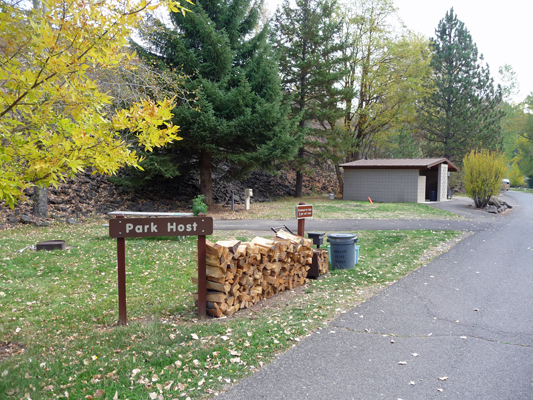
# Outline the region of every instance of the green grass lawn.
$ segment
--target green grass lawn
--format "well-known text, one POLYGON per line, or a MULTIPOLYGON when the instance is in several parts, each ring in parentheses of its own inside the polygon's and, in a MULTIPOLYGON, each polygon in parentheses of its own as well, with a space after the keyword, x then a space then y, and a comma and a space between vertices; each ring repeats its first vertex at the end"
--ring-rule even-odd
POLYGON ((512 191, 516 191, 526 193, 533 193, 533 189, 529 188, 512 188, 510 190, 512 191))
MULTIPOLYGON (((313 205, 313 217, 320 219, 336 218, 367 219, 461 219, 463 218, 455 214, 438 209, 426 204, 414 203, 373 203, 357 201, 343 200, 330 200, 321 196, 312 196, 299 199, 307 204, 313 205)), ((295 207, 298 202, 294 197, 275 200, 277 201, 268 203, 252 203, 250 211, 241 210, 233 213, 234 217, 250 219, 295 219, 295 207)), ((231 210, 228 217, 232 217, 231 210)))
MULTIPOLYGON (((191 294, 197 289, 190 280, 196 273, 193 258, 196 240, 190 237, 181 242, 173 238, 126 239, 128 327, 118 326, 116 255, 116 240, 109 238, 107 228, 103 228, 100 220, 74 226, 61 224, 48 228, 25 227, 0 233, 0 346, 13 348, 16 353, 0 360, 0 393, 8 399, 50 399, 59 398, 82 399, 188 399, 208 397, 256 370, 337 315, 352 307, 373 292, 393 282, 420 266, 422 257, 435 256, 431 249, 459 236, 455 231, 358 231, 360 255, 356 269, 332 271, 326 278, 311 282, 301 289, 283 295, 227 318, 198 320, 191 294), (20 250, 37 242, 52 239, 65 239, 68 249, 61 251, 44 251, 20 250)), ((213 240, 222 239, 231 232, 217 232, 213 240)))

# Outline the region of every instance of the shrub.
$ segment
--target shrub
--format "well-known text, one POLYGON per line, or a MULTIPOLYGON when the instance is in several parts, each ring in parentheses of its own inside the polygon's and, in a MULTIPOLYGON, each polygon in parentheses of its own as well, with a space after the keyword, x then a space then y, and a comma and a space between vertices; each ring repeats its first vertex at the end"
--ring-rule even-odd
POLYGON ((476 208, 484 208, 490 199, 490 197, 498 194, 500 190, 501 181, 505 176, 507 169, 504 155, 497 152, 491 152, 487 150, 473 151, 466 155, 463 161, 464 169, 464 184, 468 196, 474 200, 476 208))
POLYGON ((513 163, 510 170, 509 174, 510 184, 511 187, 522 187, 524 184, 524 177, 520 170, 519 169, 517 163, 513 163))
POLYGON ((199 213, 203 213, 206 214, 207 212, 208 207, 205 203, 205 196, 203 195, 198 195, 197 197, 193 199, 193 204, 192 209, 194 216, 198 216, 199 213))

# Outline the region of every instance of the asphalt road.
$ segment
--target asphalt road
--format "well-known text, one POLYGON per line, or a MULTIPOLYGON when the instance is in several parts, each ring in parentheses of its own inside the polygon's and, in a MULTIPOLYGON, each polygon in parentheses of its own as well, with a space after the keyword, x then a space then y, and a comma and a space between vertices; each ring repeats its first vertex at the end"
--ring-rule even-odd
MULTIPOLYGON (((472 208, 473 201, 466 198, 456 198, 450 201, 435 203, 428 203, 432 206, 464 216, 466 220, 416 219, 386 219, 382 220, 374 219, 307 219, 305 223, 305 232, 317 231, 328 232, 370 230, 403 230, 424 229, 447 230, 464 230, 477 231, 486 229, 496 220, 502 219, 503 216, 489 214, 472 208)), ((214 230, 243 230, 260 234, 273 234, 271 228, 286 225, 292 232, 297 232, 297 220, 264 220, 214 220, 214 230)), ((506 202, 513 203, 512 198, 505 197, 506 202)))
POLYGON ((412 273, 362 304, 335 319, 328 325, 307 338, 252 376, 240 382, 216 398, 232 400, 281 399, 378 399, 399 400, 457 399, 510 400, 533 399, 533 195, 509 192, 509 196, 516 205, 506 216, 481 217, 475 233, 427 265, 412 273))

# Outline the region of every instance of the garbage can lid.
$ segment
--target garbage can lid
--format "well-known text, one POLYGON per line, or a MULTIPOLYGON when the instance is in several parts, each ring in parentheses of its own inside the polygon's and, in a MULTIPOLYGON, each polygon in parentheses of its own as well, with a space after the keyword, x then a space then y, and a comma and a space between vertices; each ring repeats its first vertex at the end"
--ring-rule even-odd
POLYGON ((308 237, 320 237, 325 235, 325 232, 308 232, 308 237))
POLYGON ((357 236, 356 234, 346 233, 331 233, 333 234, 328 234, 327 241, 329 242, 350 241, 357 242, 357 236))

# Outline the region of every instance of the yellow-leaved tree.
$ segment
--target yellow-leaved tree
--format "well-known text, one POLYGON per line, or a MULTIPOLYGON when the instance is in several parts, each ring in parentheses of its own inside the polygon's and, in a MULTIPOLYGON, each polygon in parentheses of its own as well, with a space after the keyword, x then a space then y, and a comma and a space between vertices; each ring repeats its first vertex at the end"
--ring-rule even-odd
POLYGON ((0 200, 13 207, 23 195, 23 189, 30 187, 49 187, 89 167, 104 174, 113 174, 123 165, 138 166, 139 158, 131 146, 134 141, 150 151, 171 141, 181 139, 177 135, 178 127, 171 124, 173 99, 151 100, 147 98, 133 104, 129 109, 109 112, 111 97, 100 89, 92 77, 98 69, 114 69, 132 55, 124 49, 130 36, 146 12, 162 6, 175 11, 187 11, 180 3, 172 0, 33 0, 33 8, 28 7, 28 2, 19 0, 0 0, 0 121, 0 200))
POLYGON ((510 182, 510 186, 515 187, 520 187, 524 185, 525 183, 524 174, 520 171, 519 167, 518 162, 514 161, 511 165, 509 169, 509 173, 508 174, 510 182))
POLYGON ((488 203, 491 197, 499 193, 501 186, 501 181, 505 176, 507 169, 506 161, 504 154, 483 149, 479 151, 473 150, 464 157, 463 162, 463 169, 464 173, 463 180, 467 194, 474 202, 476 208, 484 208, 488 203))

